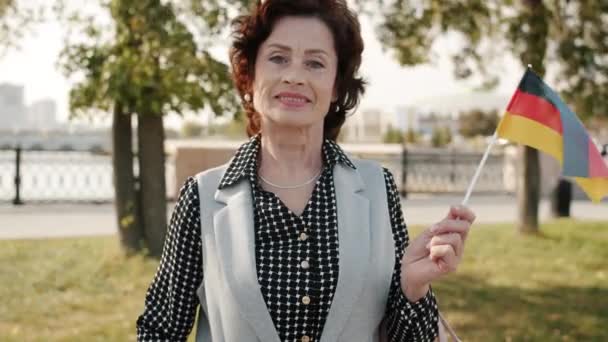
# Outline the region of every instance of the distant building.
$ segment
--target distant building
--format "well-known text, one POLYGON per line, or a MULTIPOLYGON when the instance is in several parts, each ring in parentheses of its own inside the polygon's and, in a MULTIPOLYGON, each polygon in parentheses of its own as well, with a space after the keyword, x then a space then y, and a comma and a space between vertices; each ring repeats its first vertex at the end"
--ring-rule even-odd
POLYGON ((56 128, 58 124, 56 117, 57 107, 55 101, 49 99, 45 99, 34 102, 30 107, 29 105, 27 119, 28 117, 28 128, 36 130, 50 130, 56 128))
POLYGON ((419 127, 418 126, 418 118, 420 114, 419 110, 415 107, 411 106, 398 107, 396 113, 396 128, 400 129, 401 131, 406 132, 410 130, 414 131, 418 131, 419 127))
POLYGON ((458 120, 454 117, 454 113, 442 113, 438 114, 429 110, 411 106, 402 107, 397 110, 398 122, 402 123, 398 127, 405 132, 411 130, 424 136, 430 136, 433 132, 436 129, 444 127, 449 128, 453 135, 456 135, 458 130, 458 120))
POLYGON ((457 134, 458 128, 458 120, 453 117, 433 114, 427 114, 419 117, 418 124, 418 132, 424 135, 432 135, 435 130, 441 128, 448 128, 453 135, 457 134))
POLYGON ((344 127, 345 136, 345 140, 353 142, 381 142, 382 138, 389 128, 398 128, 398 121, 396 116, 392 113, 384 112, 378 109, 367 109, 355 113, 352 117, 347 117, 344 127))
POLYGON ((27 125, 26 110, 24 103, 24 90, 23 86, 4 83, 0 85, 0 130, 7 130, 22 129, 27 125))

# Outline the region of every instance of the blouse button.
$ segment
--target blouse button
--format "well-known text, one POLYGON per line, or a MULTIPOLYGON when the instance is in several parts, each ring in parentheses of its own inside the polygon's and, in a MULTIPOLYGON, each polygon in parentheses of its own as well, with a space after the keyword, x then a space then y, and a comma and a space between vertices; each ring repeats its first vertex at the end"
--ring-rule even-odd
POLYGON ((306 241, 308 239, 308 235, 306 233, 302 232, 299 236, 299 240, 302 241, 306 241))
POLYGON ((306 305, 310 304, 311 300, 309 296, 306 296, 302 297, 302 302, 305 306, 306 305))
POLYGON ((309 269, 310 265, 308 261, 307 260, 303 260, 305 261, 302 261, 300 266, 304 269, 309 269))
POLYGON ((303 337, 302 335, 301 342, 310 342, 310 337, 306 335, 304 335, 303 337))

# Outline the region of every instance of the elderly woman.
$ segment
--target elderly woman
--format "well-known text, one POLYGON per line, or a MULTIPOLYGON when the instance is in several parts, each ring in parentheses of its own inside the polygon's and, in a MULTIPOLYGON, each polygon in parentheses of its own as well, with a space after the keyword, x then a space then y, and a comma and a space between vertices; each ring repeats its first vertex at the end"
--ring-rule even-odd
POLYGON ((160 265, 147 293, 144 311, 137 321, 138 341, 185 341, 192 328, 198 308, 197 341, 231 342, 256 341, 431 341, 437 334, 438 311, 430 283, 457 268, 463 253, 463 245, 474 215, 468 208, 452 206, 444 219, 428 228, 410 244, 394 179, 389 171, 371 162, 349 158, 335 142, 347 114, 354 110, 364 89, 364 82, 357 75, 363 47, 358 20, 343 0, 267 0, 258 4, 249 15, 238 17, 233 24, 234 41, 230 53, 233 77, 247 115, 250 140, 241 146, 227 164, 189 178, 181 190, 172 218, 160 265))

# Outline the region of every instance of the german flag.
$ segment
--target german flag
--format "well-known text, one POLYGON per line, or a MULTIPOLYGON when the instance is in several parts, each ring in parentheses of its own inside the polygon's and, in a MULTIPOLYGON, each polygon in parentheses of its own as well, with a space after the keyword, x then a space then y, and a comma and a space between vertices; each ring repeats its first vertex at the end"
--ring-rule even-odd
POLYGON ((556 158, 563 167, 562 174, 568 177, 572 177, 594 202, 598 202, 608 194, 608 169, 596 146, 590 138, 587 131, 579 119, 550 87, 546 85, 540 77, 528 67, 517 89, 511 99, 506 111, 497 128, 497 135, 502 138, 532 147, 542 151, 556 158))

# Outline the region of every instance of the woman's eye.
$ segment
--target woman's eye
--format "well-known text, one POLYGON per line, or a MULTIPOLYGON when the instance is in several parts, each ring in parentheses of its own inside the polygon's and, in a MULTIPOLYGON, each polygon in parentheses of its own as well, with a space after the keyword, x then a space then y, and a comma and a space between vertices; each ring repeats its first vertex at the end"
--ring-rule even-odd
POLYGON ((315 61, 309 61, 308 64, 311 67, 316 69, 323 68, 324 68, 324 66, 321 62, 315 61))
POLYGON ((283 58, 285 57, 278 55, 277 55, 270 57, 270 59, 269 60, 273 62, 278 64, 282 64, 282 63, 286 62, 286 58, 283 58))

